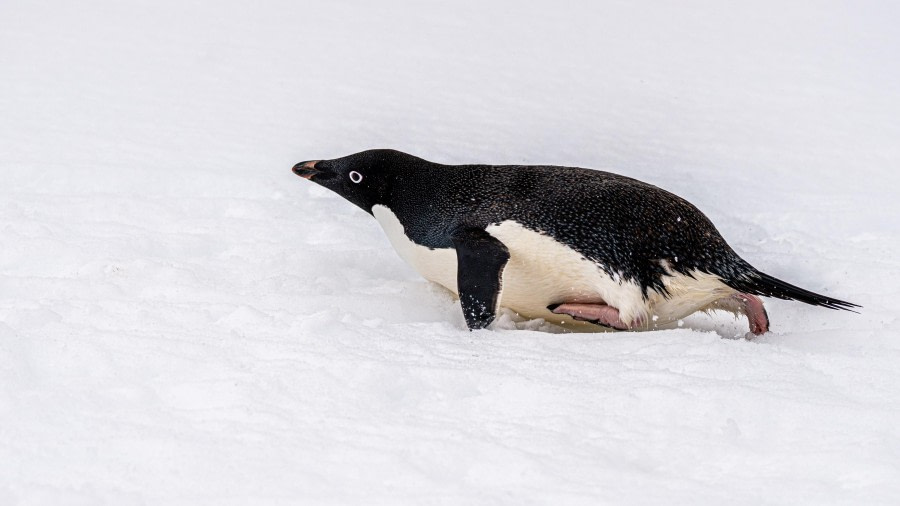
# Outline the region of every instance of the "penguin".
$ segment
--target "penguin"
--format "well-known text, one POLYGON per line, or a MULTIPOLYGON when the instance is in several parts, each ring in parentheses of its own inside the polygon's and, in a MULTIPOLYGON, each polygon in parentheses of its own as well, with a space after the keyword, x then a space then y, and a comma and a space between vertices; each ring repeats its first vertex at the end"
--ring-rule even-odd
POLYGON ((530 319, 540 318, 573 330, 643 331, 671 323, 699 311, 722 310, 747 317, 751 334, 759 335, 769 331, 769 319, 760 296, 799 301, 816 306, 850 311, 861 306, 808 291, 763 273, 738 256, 704 214, 686 200, 650 184, 613 173, 576 167, 516 165, 441 165, 395 150, 374 149, 331 160, 304 161, 292 167, 295 174, 329 189, 375 217, 397 253, 423 277, 450 290, 458 297, 469 331, 490 326, 501 306, 530 319))

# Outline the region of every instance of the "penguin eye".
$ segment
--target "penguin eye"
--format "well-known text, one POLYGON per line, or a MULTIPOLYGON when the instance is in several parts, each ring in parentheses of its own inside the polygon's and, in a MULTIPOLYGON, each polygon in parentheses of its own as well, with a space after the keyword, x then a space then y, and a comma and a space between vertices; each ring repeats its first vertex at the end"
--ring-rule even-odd
POLYGON ((350 180, 354 183, 359 183, 361 182, 363 178, 362 174, 356 171, 351 171, 350 173, 349 171, 349 176, 350 180))

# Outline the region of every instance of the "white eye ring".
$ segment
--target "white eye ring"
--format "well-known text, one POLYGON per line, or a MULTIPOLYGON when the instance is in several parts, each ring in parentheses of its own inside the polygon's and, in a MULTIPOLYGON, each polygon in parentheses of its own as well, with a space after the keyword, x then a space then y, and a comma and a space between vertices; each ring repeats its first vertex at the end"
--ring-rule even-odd
POLYGON ((363 178, 362 174, 356 171, 350 171, 349 176, 350 180, 354 183, 359 183, 361 182, 363 178))

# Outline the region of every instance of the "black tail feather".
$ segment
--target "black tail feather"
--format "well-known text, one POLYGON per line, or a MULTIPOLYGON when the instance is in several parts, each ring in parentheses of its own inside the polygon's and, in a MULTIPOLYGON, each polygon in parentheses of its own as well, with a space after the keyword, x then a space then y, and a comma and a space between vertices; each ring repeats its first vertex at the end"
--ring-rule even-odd
POLYGON ((735 280, 725 280, 726 284, 742 292, 754 295, 768 296, 785 300, 795 300, 817 306, 854 312, 852 308, 862 308, 859 305, 821 295, 798 287, 756 270, 752 270, 735 280))

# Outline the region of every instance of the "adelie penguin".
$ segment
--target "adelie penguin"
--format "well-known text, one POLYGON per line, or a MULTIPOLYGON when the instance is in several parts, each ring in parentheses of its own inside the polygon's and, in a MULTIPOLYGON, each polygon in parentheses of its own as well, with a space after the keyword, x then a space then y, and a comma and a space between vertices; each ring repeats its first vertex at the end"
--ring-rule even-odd
POLYGON ((680 197, 649 184, 619 175, 590 169, 550 166, 441 165, 393 150, 371 150, 336 159, 301 162, 292 168, 297 175, 330 189, 375 217, 399 255, 424 277, 443 286, 458 295, 469 330, 489 326, 501 305, 529 318, 542 318, 569 328, 591 329, 641 330, 676 321, 698 311, 724 310, 747 317, 753 335, 769 331, 769 320, 759 295, 792 300, 827 308, 851 310, 855 304, 813 293, 760 272, 735 253, 704 214, 680 197))

